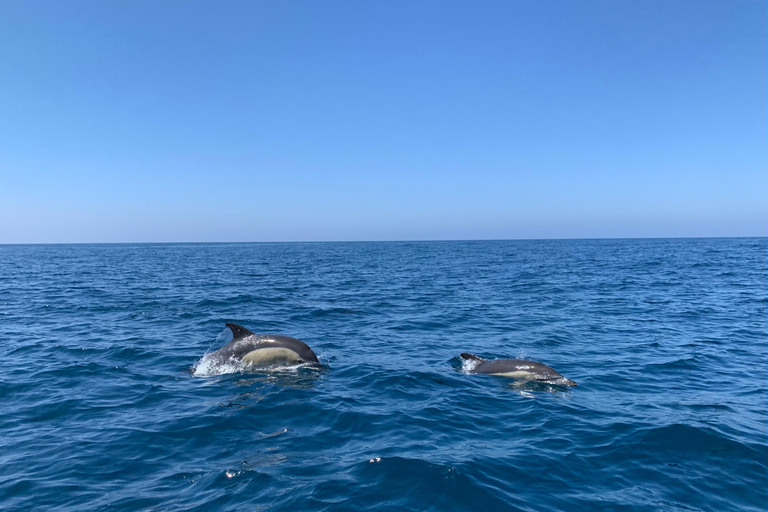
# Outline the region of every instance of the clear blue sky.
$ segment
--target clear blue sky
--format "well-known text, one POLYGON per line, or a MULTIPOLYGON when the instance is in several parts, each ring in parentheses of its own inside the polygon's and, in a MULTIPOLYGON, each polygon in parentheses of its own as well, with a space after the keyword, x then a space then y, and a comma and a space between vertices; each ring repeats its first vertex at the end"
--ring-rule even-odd
POLYGON ((768 229, 766 1, 651 0, 450 2, 396 1, 50 1, 4 0, 0 17, 0 243, 78 242, 369 240, 712 236, 766 236, 768 229))

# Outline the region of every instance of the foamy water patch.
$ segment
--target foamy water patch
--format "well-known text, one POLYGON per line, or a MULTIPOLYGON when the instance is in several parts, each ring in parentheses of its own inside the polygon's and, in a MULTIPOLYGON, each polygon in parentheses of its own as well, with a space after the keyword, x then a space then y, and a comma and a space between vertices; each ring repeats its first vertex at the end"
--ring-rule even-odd
POLYGON ((483 361, 476 359, 462 359, 462 365, 461 370, 463 373, 467 373, 471 372, 479 366, 483 361))
POLYGON ((255 372, 259 373, 280 374, 298 374, 301 369, 305 368, 314 369, 316 365, 309 363, 287 366, 279 365, 267 367, 255 367, 239 360, 231 359, 224 361, 219 361, 212 357, 212 353, 206 353, 193 368, 192 375, 196 377, 207 377, 235 373, 251 373, 255 372))
POLYGON ((245 370, 247 366, 236 360, 218 361, 213 358, 209 352, 203 356, 193 368, 192 375, 196 377, 204 377, 220 375, 238 372, 245 370))

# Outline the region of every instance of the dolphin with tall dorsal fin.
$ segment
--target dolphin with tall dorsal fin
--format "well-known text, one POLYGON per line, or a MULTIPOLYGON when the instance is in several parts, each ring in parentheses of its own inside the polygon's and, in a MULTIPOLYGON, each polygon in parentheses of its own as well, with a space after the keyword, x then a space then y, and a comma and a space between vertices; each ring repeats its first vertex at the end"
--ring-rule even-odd
POLYGON ((304 363, 319 363, 318 358, 308 345, 297 339, 287 336, 268 334, 256 334, 245 328, 235 323, 226 323, 226 325, 233 333, 233 340, 223 347, 208 355, 211 360, 218 363, 225 363, 229 361, 240 361, 249 366, 257 368, 263 368, 279 366, 292 366, 304 363))
POLYGON ((550 367, 539 362, 526 360, 514 359, 508 359, 486 360, 472 354, 466 353, 459 354, 464 360, 473 361, 477 364, 467 371, 470 373, 479 373, 507 377, 522 380, 533 381, 551 384, 567 386, 577 386, 576 382, 566 378, 550 367))

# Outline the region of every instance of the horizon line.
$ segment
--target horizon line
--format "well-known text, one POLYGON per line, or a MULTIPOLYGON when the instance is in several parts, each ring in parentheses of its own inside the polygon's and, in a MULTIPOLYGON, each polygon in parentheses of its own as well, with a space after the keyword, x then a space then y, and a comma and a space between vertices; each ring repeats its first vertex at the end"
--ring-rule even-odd
POLYGON ((573 237, 551 238, 514 238, 462 239, 403 239, 381 240, 290 240, 281 241, 277 240, 267 241, 178 241, 124 242, 20 242, 0 243, 0 246, 35 245, 168 245, 215 244, 316 244, 355 243, 437 243, 460 242, 491 242, 514 241, 550 241, 609 240, 674 240, 707 239, 733 239, 768 238, 766 235, 758 236, 683 236, 631 237, 573 237))

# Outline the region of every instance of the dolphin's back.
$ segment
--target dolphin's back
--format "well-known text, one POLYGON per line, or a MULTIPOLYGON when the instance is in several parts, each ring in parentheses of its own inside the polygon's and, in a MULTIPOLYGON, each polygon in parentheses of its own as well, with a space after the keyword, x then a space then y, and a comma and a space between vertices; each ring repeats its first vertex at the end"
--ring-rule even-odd
POLYGON ((466 371, 470 373, 476 373, 494 375, 526 380, 531 380, 561 384, 569 386, 576 386, 575 382, 567 379, 550 367, 542 363, 534 361, 515 359, 508 359, 486 360, 472 354, 467 353, 463 353, 459 356, 466 360, 474 361, 475 365, 466 371))
POLYGON ((256 334, 241 326, 231 323, 226 323, 233 333, 233 340, 228 344, 215 352, 211 356, 218 361, 239 360, 254 366, 268 366, 280 364, 299 364, 308 362, 319 363, 317 357, 308 345, 300 340, 288 336, 269 334, 256 334))
POLYGON ((528 372, 540 374, 550 373, 554 376, 560 376, 557 372, 550 367, 538 362, 518 359, 499 359, 497 360, 484 361, 474 368, 473 373, 498 374, 517 372, 528 372))

